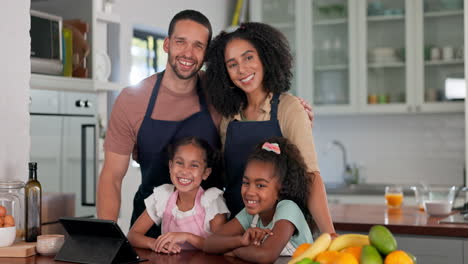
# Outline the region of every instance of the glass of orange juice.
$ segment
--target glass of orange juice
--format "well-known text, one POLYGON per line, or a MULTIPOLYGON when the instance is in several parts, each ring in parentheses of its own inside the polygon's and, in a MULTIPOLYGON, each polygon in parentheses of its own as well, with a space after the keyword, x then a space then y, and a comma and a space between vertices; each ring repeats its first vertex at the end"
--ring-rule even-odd
POLYGON ((385 198, 388 208, 400 208, 403 201, 403 190, 402 186, 394 185, 392 186, 386 186, 385 189, 385 198))

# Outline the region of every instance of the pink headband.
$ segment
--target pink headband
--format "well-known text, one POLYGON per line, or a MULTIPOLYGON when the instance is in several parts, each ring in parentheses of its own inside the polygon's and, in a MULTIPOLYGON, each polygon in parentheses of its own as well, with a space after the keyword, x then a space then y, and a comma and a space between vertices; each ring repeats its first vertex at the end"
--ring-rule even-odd
POLYGON ((279 143, 272 143, 266 142, 262 145, 262 149, 264 149, 264 150, 273 152, 279 155, 281 152, 280 148, 278 144, 279 143))

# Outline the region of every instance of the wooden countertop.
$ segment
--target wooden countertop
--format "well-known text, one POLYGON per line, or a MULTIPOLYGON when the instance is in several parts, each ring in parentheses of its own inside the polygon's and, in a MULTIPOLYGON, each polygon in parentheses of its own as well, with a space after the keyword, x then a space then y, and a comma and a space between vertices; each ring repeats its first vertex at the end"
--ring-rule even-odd
MULTIPOLYGON (((186 263, 195 264, 221 264, 225 263, 236 264, 246 264, 250 263, 237 258, 220 256, 221 255, 213 255, 207 254, 201 251, 184 251, 180 254, 174 255, 170 255, 158 254, 146 249, 134 248, 139 256, 144 259, 148 259, 148 261, 138 263, 165 264, 182 264, 186 263)), ((54 261, 54 256, 46 256, 37 255, 26 258, 0 258, 0 264, 66 264, 71 262, 54 261)), ((274 264, 286 264, 290 258, 288 257, 280 257, 274 264)))
MULTIPOLYGON (((405 206, 399 209, 387 209, 386 205, 340 204, 330 204, 329 208, 331 213, 336 231, 359 232, 368 232, 372 226, 378 224, 385 225, 395 234, 403 234, 452 237, 461 237, 468 238, 468 224, 439 224, 439 220, 446 218, 446 216, 440 217, 433 217, 424 212, 418 210, 417 207, 405 206)), ((460 212, 453 212, 454 215, 460 212)))

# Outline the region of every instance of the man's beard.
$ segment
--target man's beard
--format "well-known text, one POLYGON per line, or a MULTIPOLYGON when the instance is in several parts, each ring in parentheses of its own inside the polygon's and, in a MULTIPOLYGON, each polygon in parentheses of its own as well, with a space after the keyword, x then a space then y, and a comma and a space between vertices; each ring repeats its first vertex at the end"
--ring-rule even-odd
MULTIPOLYGON (((174 56, 173 64, 171 60, 169 64, 173 71, 179 79, 186 80, 193 78, 197 73, 200 69, 202 67, 197 68, 187 76, 183 75, 178 69, 176 65, 177 64, 177 60, 174 56)), ((169 56, 170 57, 171 57, 170 53, 169 56)))

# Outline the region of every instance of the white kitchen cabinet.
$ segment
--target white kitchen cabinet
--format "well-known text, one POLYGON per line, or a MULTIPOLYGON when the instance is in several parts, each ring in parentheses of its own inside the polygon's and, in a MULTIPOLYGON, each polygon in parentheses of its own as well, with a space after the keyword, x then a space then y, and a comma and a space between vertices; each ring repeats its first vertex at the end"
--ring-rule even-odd
POLYGON ((466 251, 466 242, 461 238, 453 238, 443 237, 425 236, 403 235, 398 235, 394 235, 398 244, 398 248, 409 252, 416 256, 418 263, 430 264, 451 263, 467 263, 465 259, 468 259, 468 251, 466 251))
POLYGON ((251 1, 251 21, 261 21, 272 25, 284 32, 290 41, 296 58, 294 90, 296 94, 313 102, 315 112, 328 114, 363 113, 463 112, 463 102, 457 101, 457 94, 464 78, 463 41, 463 13, 462 0, 441 1, 427 0, 301 0, 290 1, 269 0, 251 1), (437 51, 441 52, 437 58, 437 51))
POLYGON ((31 1, 31 9, 59 16, 64 20, 79 19, 85 22, 89 25, 89 31, 86 36, 86 40, 90 47, 90 52, 86 60, 86 65, 88 69, 88 79, 34 74, 31 80, 31 86, 41 89, 87 91, 97 91, 118 90, 123 87, 118 83, 119 79, 119 71, 118 67, 120 62, 119 50, 120 32, 120 19, 118 15, 111 13, 104 13, 103 0, 82 0, 78 1, 70 0, 41 0, 41 1, 31 1), (106 78, 109 73, 110 70, 110 76, 106 78))
POLYGON ((467 264, 468 264, 468 241, 463 241, 463 246, 464 258, 464 262, 462 263, 467 264))

